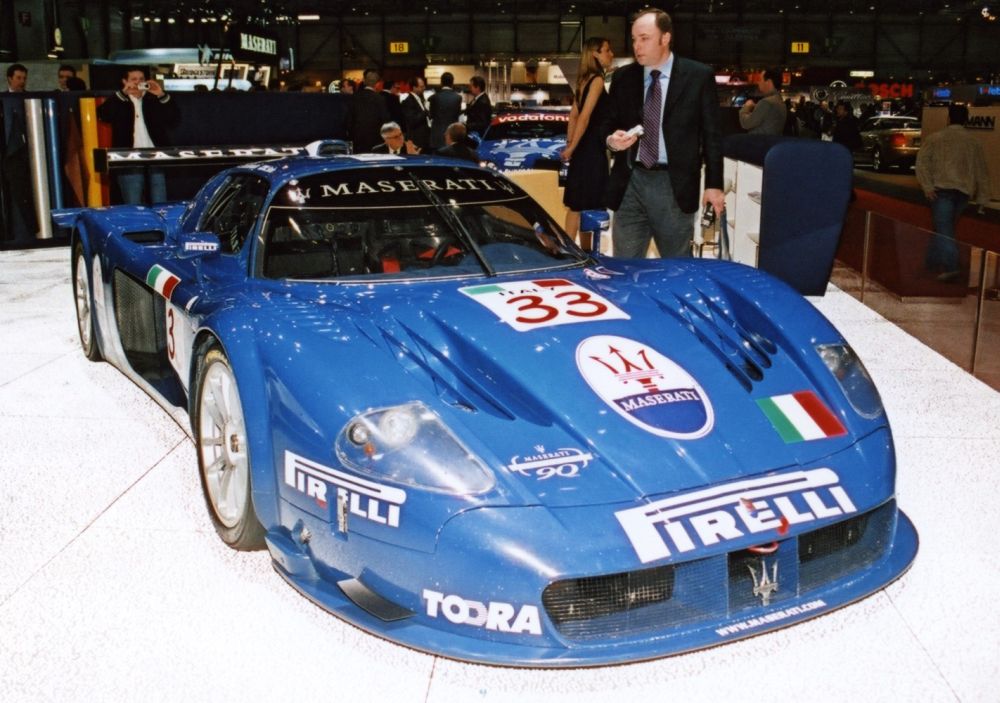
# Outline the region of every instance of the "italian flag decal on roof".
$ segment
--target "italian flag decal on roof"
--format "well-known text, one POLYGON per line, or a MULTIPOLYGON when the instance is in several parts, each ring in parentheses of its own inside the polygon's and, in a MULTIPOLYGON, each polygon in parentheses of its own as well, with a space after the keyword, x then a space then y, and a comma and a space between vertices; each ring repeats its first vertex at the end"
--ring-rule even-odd
POLYGON ((838 436, 846 434, 846 428, 813 391, 801 391, 757 400, 756 402, 771 422, 786 444, 838 436))
POLYGON ((158 265, 154 265, 149 271, 146 278, 146 283, 162 296, 169 300, 175 288, 180 282, 179 277, 158 265))

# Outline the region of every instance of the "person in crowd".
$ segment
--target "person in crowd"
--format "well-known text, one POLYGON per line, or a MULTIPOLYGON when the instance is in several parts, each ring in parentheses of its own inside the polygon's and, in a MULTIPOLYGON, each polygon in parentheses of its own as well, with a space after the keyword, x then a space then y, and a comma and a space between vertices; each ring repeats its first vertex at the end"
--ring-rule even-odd
POLYGON ((421 150, 410 140, 405 139, 401 126, 392 120, 382 125, 380 132, 383 142, 370 150, 375 153, 402 155, 412 155, 419 154, 421 150))
POLYGON ((440 156, 462 159, 479 164, 479 157, 473 142, 469 139, 466 125, 456 121, 447 127, 445 131, 445 146, 438 149, 435 153, 440 156))
POLYGON ((796 108, 790 99, 785 99, 784 103, 786 111, 786 115, 785 122, 782 133, 785 136, 789 136, 796 137, 800 136, 799 121, 796 115, 796 108))
POLYGON ((411 91, 400 101, 404 117, 403 125, 406 136, 411 141, 422 151, 430 149, 430 120, 427 103, 424 97, 424 93, 426 89, 426 83, 423 76, 415 76, 411 82, 411 91))
POLYGON ((344 78, 340 83, 339 93, 347 95, 355 95, 356 89, 354 81, 348 78, 344 78))
POLYGON ((398 84, 394 81, 384 79, 382 89, 379 93, 385 102, 390 120, 401 125, 405 123, 404 115, 402 111, 398 84))
MULTIPOLYGON (((2 190, 0 201, 3 205, 3 238, 17 242, 30 242, 34 237, 38 228, 31 183, 25 105, 22 99, 8 97, 2 99, 2 109, 0 113, 0 173, 2 190)), ((13 63, 6 70, 7 93, 26 92, 28 71, 23 64, 13 63)))
MULTIPOLYGON (((607 118, 608 98, 605 89, 604 72, 611 67, 614 56, 608 40, 603 37, 591 37, 585 41, 579 64, 573 105, 570 112, 567 134, 567 145, 560 157, 569 164, 563 200, 568 209, 565 221, 565 232, 574 239, 578 236, 581 210, 604 209, 608 170, 607 152, 599 124, 607 118)), ((585 249, 590 249, 590 242, 581 242, 585 249)))
POLYGON ((835 104, 835 119, 831 133, 833 142, 842 144, 851 152, 859 151, 862 146, 858 119, 854 116, 851 104, 844 99, 835 104))
POLYGON ((831 109, 827 100, 821 100, 813 112, 814 128, 820 139, 828 141, 832 140, 832 131, 835 121, 835 117, 831 109))
POLYGON ((391 121, 385 100, 374 90, 380 78, 378 71, 370 68, 364 71, 362 88, 356 92, 351 102, 347 117, 348 133, 353 146, 354 153, 366 153, 382 142, 380 132, 382 125, 391 121))
POLYGON ((76 70, 72 65, 64 64, 59 66, 57 73, 58 89, 60 91, 66 91, 71 90, 68 85, 68 80, 71 78, 76 78, 76 70))
POLYGON ((786 107, 780 96, 780 91, 782 84, 782 74, 780 69, 771 68, 764 70, 757 85, 760 96, 759 100, 748 99, 741 108, 739 114, 740 125, 751 134, 758 134, 779 135, 783 134, 786 121, 787 111, 786 107))
POLYGON ((438 149, 445 145, 445 131, 450 124, 457 122, 461 111, 462 98, 454 89, 454 75, 448 71, 441 74, 441 88, 429 98, 431 124, 430 143, 432 148, 438 149))
POLYGON ((952 103, 948 109, 949 126, 932 134, 924 140, 918 153, 916 164, 916 177, 930 205, 934 230, 938 235, 932 239, 926 255, 926 267, 933 272, 939 272, 939 280, 948 282, 958 280, 960 274, 955 229, 960 216, 971 199, 984 205, 990 198, 990 179, 982 143, 964 127, 968 120, 968 106, 952 103))
MULTIPOLYGON (((99 106, 97 111, 98 119, 111 125, 113 148, 149 148, 169 145, 168 130, 178 122, 180 115, 176 103, 156 80, 147 80, 145 70, 135 67, 125 68, 121 76, 122 88, 99 106)), ((153 204, 167 201, 166 180, 164 170, 159 167, 140 168, 120 170, 117 179, 123 201, 128 204, 153 204), (148 193, 148 198, 144 199, 144 190, 148 193)))
POLYGON ((689 256, 699 198, 701 172, 703 163, 705 191, 701 203, 710 205, 718 216, 724 207, 722 141, 714 72, 709 66, 671 53, 672 18, 662 10, 650 8, 638 12, 630 28, 636 62, 616 70, 610 93, 608 117, 601 131, 615 156, 608 188, 608 205, 615 213, 612 236, 615 256, 644 257, 652 237, 662 257, 689 256), (642 126, 642 136, 626 130, 642 126))
POLYGON ((475 133, 482 136, 490 125, 492 117, 492 107, 490 99, 486 92, 486 84, 484 78, 477 75, 470 78, 469 91, 472 97, 466 109, 466 125, 469 133, 475 133))

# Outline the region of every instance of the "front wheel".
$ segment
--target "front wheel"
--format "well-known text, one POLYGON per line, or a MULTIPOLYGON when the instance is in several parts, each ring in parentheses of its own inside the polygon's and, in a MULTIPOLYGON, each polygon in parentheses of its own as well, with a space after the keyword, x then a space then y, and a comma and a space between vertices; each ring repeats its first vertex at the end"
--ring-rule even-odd
POLYGON ((254 550, 264 547, 264 530, 253 509, 249 452, 245 422, 235 377, 227 358, 220 348, 213 346, 206 353, 198 369, 193 421, 203 493, 217 532, 225 543, 236 550, 254 550))
MULTIPOLYGON (((93 361, 100 361, 102 356, 97 342, 89 280, 89 268, 84 253, 82 243, 76 242, 73 251, 72 278, 79 337, 82 349, 87 359, 93 361)), ((101 284, 98 280, 97 285, 101 284)))

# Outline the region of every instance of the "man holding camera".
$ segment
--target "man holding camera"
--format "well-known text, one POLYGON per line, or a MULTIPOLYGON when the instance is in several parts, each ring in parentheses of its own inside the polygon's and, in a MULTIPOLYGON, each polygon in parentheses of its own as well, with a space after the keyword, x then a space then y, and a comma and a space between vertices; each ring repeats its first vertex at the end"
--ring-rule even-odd
MULTIPOLYGON (((112 148, 150 148, 168 145, 167 130, 177 122, 180 115, 176 105, 156 80, 147 80, 145 71, 139 68, 127 68, 122 75, 122 88, 116 92, 114 97, 107 99, 97 110, 98 118, 112 126, 112 148)), ((167 201, 165 176, 162 168, 157 167, 125 169, 118 174, 118 182, 123 202, 127 204, 151 204, 167 201), (143 191, 148 176, 148 201, 143 201, 143 191)))

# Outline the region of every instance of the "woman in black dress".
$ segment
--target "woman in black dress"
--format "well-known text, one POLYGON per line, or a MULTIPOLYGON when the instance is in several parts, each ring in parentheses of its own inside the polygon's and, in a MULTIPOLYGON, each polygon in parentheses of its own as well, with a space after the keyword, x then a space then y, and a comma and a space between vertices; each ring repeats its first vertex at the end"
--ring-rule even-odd
MULTIPOLYGON (((608 40, 602 37, 593 37, 586 40, 580 60, 574 103, 570 114, 566 147, 562 153, 562 159, 569 162, 568 173, 563 202, 568 208, 565 225, 566 232, 575 239, 579 233, 580 211, 604 208, 604 194, 608 173, 608 162, 605 142, 596 131, 603 114, 608 109, 604 77, 604 71, 611 67, 614 56, 608 40)), ((581 242, 585 249, 590 249, 590 242, 581 242)))

